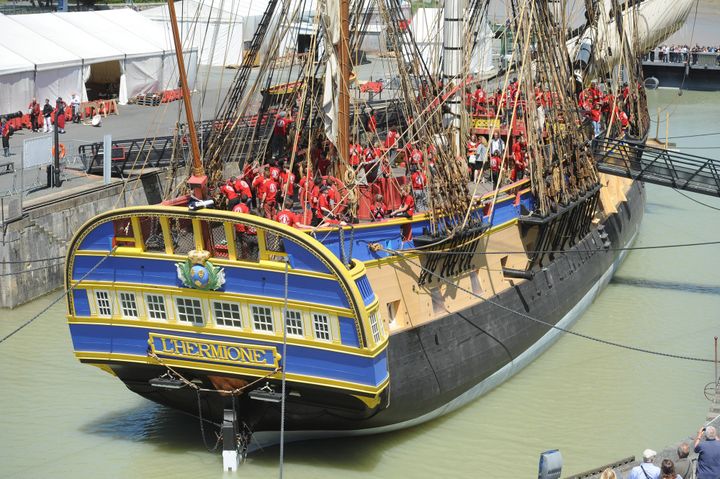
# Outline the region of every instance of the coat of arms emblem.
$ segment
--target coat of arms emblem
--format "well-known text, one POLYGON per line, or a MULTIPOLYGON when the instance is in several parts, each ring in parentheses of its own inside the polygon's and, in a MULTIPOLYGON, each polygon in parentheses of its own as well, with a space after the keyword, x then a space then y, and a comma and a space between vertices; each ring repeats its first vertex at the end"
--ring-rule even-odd
POLYGON ((223 286, 225 282, 225 276, 224 269, 213 265, 208 259, 210 256, 210 252, 203 250, 192 250, 188 252, 188 259, 182 263, 176 263, 177 273, 178 278, 184 286, 204 290, 216 290, 223 286))

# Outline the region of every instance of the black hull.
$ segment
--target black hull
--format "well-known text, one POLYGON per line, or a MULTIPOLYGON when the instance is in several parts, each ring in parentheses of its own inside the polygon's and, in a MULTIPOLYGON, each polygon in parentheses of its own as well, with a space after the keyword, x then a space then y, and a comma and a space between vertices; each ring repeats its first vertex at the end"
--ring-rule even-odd
MULTIPOLYGON (((595 228, 572 248, 576 253, 558 255, 528 281, 523 281, 487 301, 480 301, 472 307, 421 326, 392 335, 388 347, 390 379, 388 407, 374 412, 359 406, 357 401, 349 401, 347 396, 334 398, 325 391, 302 390, 300 402, 291 396, 287 400, 286 428, 289 440, 320 436, 372 433, 406 427, 428 420, 461 406, 509 377, 541 353, 559 334, 548 326, 511 312, 516 311, 553 325, 569 326, 591 302, 595 293, 606 284, 621 258, 621 253, 613 250, 628 245, 637 233, 644 212, 645 192, 642 183, 634 183, 627 195, 628 200, 618 205, 618 212, 609 216, 603 224, 611 245, 608 249, 595 228)), ((196 393, 188 389, 173 391, 157 390, 146 382, 164 372, 164 368, 125 365, 112 367, 131 390, 152 400, 197 415, 198 399, 196 393)), ((254 430, 260 443, 271 443, 276 439, 279 422, 279 404, 259 402, 244 395, 237 399, 236 406, 242 419, 254 430)), ((230 400, 214 394, 202 393, 203 415, 216 420, 222 417, 222 409, 231 405, 230 400)))
POLYGON ((720 90, 720 68, 713 66, 709 67, 697 66, 686 66, 682 64, 674 64, 655 62, 643 62, 643 74, 646 79, 655 78, 658 80, 658 87, 681 88, 688 90, 707 91, 716 91, 720 90))

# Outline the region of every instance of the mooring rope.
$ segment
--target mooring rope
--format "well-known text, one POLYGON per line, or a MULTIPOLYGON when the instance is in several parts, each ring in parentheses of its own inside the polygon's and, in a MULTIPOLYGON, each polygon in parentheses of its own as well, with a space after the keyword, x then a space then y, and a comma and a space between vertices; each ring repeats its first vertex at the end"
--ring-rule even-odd
POLYGON ((285 419, 286 395, 286 376, 287 354, 287 323, 288 301, 288 287, 289 263, 286 258, 285 265, 284 294, 283 315, 283 338, 282 359, 283 363, 281 377, 281 405, 280 428, 280 442, 279 465, 279 478, 282 479, 284 470, 284 441, 285 419))
POLYGON ((78 286, 92 273, 109 257, 114 253, 118 246, 115 246, 103 257, 74 284, 69 289, 65 290, 49 304, 38 313, 1 339, 0 340, 0 344, 1 344, 8 339, 33 322, 41 316, 78 286))

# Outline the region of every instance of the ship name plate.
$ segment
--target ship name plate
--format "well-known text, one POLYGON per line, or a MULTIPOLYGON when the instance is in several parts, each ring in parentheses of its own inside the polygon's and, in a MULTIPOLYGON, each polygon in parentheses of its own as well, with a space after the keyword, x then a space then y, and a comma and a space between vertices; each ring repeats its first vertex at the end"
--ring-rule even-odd
POLYGON ((152 352, 159 356, 217 362, 239 366, 268 367, 277 367, 280 357, 275 347, 227 342, 168 335, 167 334, 149 333, 149 344, 152 352))

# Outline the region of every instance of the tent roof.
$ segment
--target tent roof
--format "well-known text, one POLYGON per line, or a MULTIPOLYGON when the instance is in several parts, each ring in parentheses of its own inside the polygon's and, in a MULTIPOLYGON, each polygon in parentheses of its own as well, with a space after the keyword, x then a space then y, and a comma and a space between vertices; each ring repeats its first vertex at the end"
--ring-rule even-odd
POLYGON ((34 64, 38 70, 45 70, 62 67, 78 65, 82 63, 81 58, 51 41, 41 41, 36 32, 14 21, 8 16, 0 14, 0 44, 10 47, 14 52, 34 64))
POLYGON ((38 14, 15 15, 7 17, 55 43, 77 56, 83 59, 85 63, 95 63, 110 60, 122 59, 124 55, 122 51, 102 41, 102 37, 94 36, 86 32, 84 28, 78 28, 72 24, 55 15, 51 13, 42 13, 38 14))
MULTIPOLYGON (((176 2, 175 7, 179 21, 204 23, 209 20, 215 23, 224 23, 243 22, 243 19, 250 16, 258 16, 263 14, 267 5, 267 1, 235 0, 223 0, 220 2, 213 2, 210 4, 196 0, 184 0, 180 2, 176 2)), ((155 8, 148 9, 142 12, 142 15, 153 20, 169 20, 168 5, 163 5, 155 8)))
POLYGON ((133 34, 139 36, 147 42, 151 44, 161 51, 174 51, 173 41, 164 28, 144 16, 140 13, 128 8, 105 10, 92 12, 114 23, 133 34))
POLYGON ((81 29, 94 38, 98 39, 129 56, 146 56, 163 52, 168 50, 161 45, 157 45, 143 36, 143 30, 141 26, 134 32, 127 29, 119 23, 123 21, 120 17, 115 17, 117 21, 113 21, 113 16, 106 16, 100 15, 96 12, 73 12, 69 13, 54 13, 53 15, 72 25, 77 29, 81 29))
POLYGON ((18 55, 12 51, 0 45, 0 75, 29 71, 34 71, 35 66, 32 62, 18 55))

